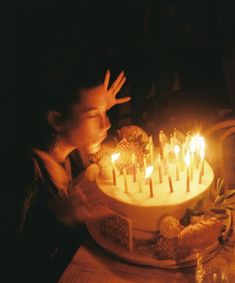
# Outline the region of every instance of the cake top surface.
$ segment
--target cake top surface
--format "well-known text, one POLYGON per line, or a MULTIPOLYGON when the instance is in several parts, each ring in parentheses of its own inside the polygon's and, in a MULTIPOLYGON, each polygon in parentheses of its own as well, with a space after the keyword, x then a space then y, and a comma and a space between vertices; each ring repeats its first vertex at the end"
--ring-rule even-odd
POLYGON ((105 147, 97 160, 101 170, 101 172, 96 180, 97 184, 101 191, 111 198, 122 203, 139 206, 148 207, 155 206, 178 205, 198 197, 208 190, 214 179, 214 174, 212 169, 204 157, 205 142, 203 137, 198 134, 194 135, 189 134, 185 135, 175 129, 173 134, 167 137, 162 130, 159 133, 159 143, 155 147, 152 136, 148 136, 142 129, 136 126, 130 126, 120 129, 118 142, 105 147), (118 155, 117 159, 113 158, 118 155))
POLYGON ((139 178, 142 185, 139 185, 138 181, 133 183, 133 176, 130 174, 127 175, 127 182, 128 190, 127 194, 124 190, 124 178, 122 174, 116 177, 117 185, 113 185, 112 179, 105 179, 101 177, 97 178, 97 184, 101 191, 110 197, 118 201, 135 206, 159 206, 174 205, 181 204, 191 199, 199 196, 205 192, 210 187, 212 183, 214 178, 214 174, 212 169, 208 163, 204 160, 204 175, 201 184, 198 183, 200 171, 195 169, 193 178, 190 182, 189 187, 189 191, 187 191, 186 186, 186 176, 185 172, 179 172, 179 181, 175 181, 172 177, 172 182, 173 192, 170 191, 169 180, 168 175, 164 175, 162 178, 162 183, 159 183, 158 174, 157 170, 153 170, 152 179, 153 197, 150 197, 150 187, 149 183, 146 184, 145 176, 144 172, 139 172, 139 178), (140 191, 140 186, 141 186, 141 192, 140 191))

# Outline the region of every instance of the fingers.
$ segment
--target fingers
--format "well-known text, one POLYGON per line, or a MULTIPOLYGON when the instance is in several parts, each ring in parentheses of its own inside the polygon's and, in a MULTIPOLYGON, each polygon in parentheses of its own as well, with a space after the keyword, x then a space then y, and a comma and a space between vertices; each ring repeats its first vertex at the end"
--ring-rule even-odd
POLYGON ((105 75, 104 84, 104 85, 105 90, 109 89, 108 88, 110 77, 110 72, 108 69, 105 75))
POLYGON ((122 104, 127 102, 131 100, 131 97, 127 96, 129 97, 127 97, 116 99, 116 104, 122 104))
POLYGON ((116 87, 117 88, 113 89, 113 95, 115 95, 119 92, 126 80, 126 77, 123 77, 120 82, 116 87))
MULTIPOLYGON (((118 76, 116 80, 115 80, 110 88, 110 90, 115 91, 117 87, 118 87, 124 76, 124 71, 122 71, 118 76)), ((124 84, 125 80, 124 81, 122 84, 124 84)))

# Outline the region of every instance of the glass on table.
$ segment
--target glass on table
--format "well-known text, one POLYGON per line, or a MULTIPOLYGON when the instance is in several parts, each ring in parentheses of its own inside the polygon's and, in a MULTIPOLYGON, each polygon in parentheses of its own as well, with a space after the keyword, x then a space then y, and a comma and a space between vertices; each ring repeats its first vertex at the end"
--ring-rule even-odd
POLYGON ((219 253, 217 254, 211 259, 210 260, 206 259, 205 255, 198 253, 197 256, 197 264, 195 272, 195 282, 198 283, 227 283, 229 282, 228 269, 228 263, 227 258, 223 256, 223 253, 219 253))

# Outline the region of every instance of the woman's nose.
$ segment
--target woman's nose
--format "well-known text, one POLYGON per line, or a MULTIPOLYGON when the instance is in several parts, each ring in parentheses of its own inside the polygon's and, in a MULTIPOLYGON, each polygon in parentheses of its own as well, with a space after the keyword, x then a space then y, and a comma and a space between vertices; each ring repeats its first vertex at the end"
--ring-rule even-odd
POLYGON ((111 126, 109 118, 106 113, 103 118, 102 124, 102 128, 106 131, 108 131, 109 130, 111 126))

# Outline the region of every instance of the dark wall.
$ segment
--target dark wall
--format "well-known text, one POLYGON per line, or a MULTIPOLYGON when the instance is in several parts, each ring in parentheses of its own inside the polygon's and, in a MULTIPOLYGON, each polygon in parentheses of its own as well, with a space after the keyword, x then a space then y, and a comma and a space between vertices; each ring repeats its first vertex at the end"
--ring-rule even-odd
MULTIPOLYGON (((134 1, 106 1, 101 1, 42 1, 21 1, 17 5, 9 2, 4 27, 5 49, 3 53, 6 90, 1 97, 3 108, 1 112, 4 121, 3 128, 6 133, 6 146, 11 147, 14 143, 20 130, 19 119, 23 111, 18 110, 23 106, 27 108, 27 95, 33 95, 35 89, 40 83, 44 73, 50 62, 74 49, 88 56, 94 53, 102 58, 107 67, 111 68, 114 76, 121 70, 125 69, 128 79, 124 91, 132 95, 133 122, 138 123, 143 119, 143 103, 150 90, 151 86, 155 83, 156 106, 158 118, 163 110, 172 98, 172 90, 175 78, 175 72, 177 71, 182 92, 176 94, 176 100, 185 99, 194 100, 201 108, 205 103, 205 98, 216 107, 233 107, 235 102, 234 72, 234 20, 231 3, 227 1, 196 0, 185 1, 162 0, 134 1)), ((118 112, 113 111, 113 120, 117 119, 118 112)), ((177 101, 170 102, 174 105, 177 101)))

